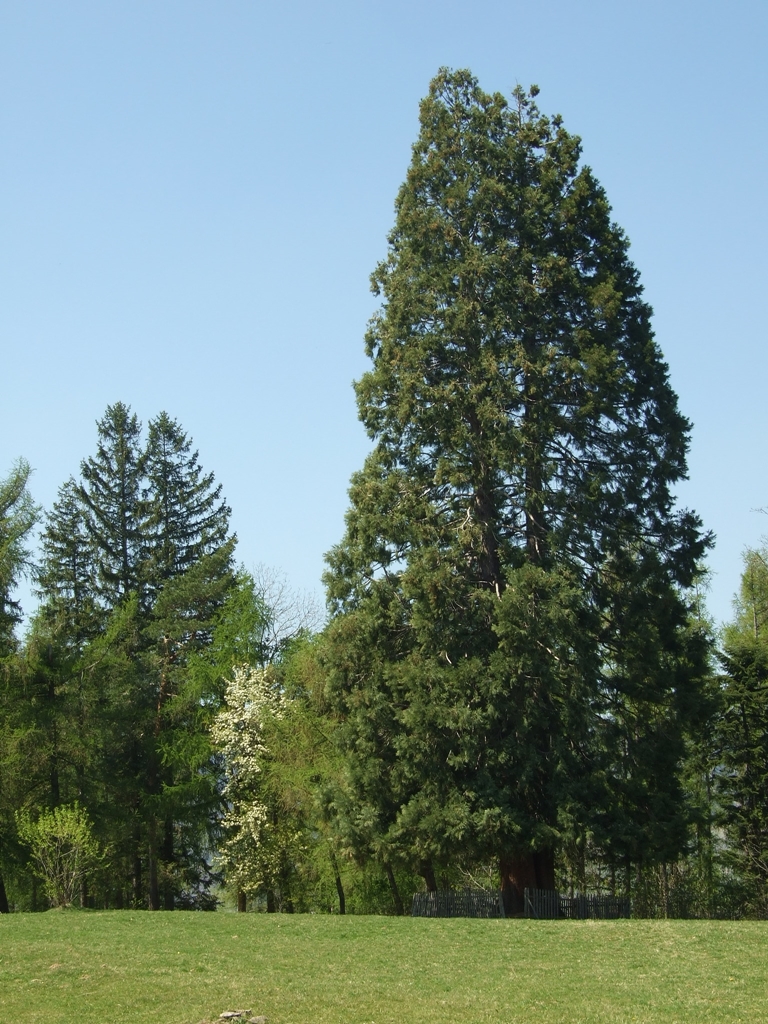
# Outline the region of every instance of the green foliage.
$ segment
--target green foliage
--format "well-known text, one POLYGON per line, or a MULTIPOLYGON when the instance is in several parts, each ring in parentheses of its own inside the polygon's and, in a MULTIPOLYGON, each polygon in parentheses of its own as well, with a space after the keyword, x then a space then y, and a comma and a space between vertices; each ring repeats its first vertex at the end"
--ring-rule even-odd
POLYGON ((76 489, 87 519, 87 532, 96 563, 95 590, 107 607, 112 607, 138 588, 142 530, 139 500, 142 472, 142 456, 140 444, 141 426, 137 418, 123 402, 108 406, 103 418, 97 423, 98 443, 96 456, 83 460, 81 467, 83 482, 76 489))
POLYGON ((29 534, 39 517, 39 509, 34 503, 27 487, 31 471, 27 461, 20 459, 5 479, 0 480, 0 657, 6 655, 14 646, 13 629, 21 619, 21 609, 12 596, 13 589, 29 566, 29 552, 27 545, 29 534))
POLYGON ((580 140, 538 110, 532 92, 515 91, 512 102, 483 92, 469 72, 443 70, 421 105, 420 132, 399 197, 387 255, 371 278, 383 305, 370 324, 365 345, 374 365, 356 385, 360 417, 376 446, 351 483, 346 535, 328 556, 327 587, 334 618, 328 633, 329 695, 348 763, 346 835, 360 855, 424 866, 498 855, 512 886, 552 883, 553 849, 593 831, 611 857, 643 860, 673 856, 685 844, 687 813, 678 776, 687 733, 698 719, 708 637, 691 625, 686 594, 708 543, 694 514, 674 509, 672 488, 685 475, 689 425, 677 407, 624 234, 611 220, 607 198, 589 168, 580 165, 580 140))
POLYGON ((0 480, 0 914, 9 910, 5 880, 12 877, 23 858, 17 839, 13 813, 24 797, 26 766, 23 756, 18 713, 18 697, 21 673, 18 644, 14 631, 21 619, 21 607, 12 594, 21 577, 30 570, 29 535, 39 517, 39 510, 32 500, 28 487, 31 470, 25 460, 19 460, 6 478, 0 480))
MULTIPOLYGON (((239 906, 259 910, 338 913, 392 913, 398 911, 390 880, 379 865, 359 863, 340 832, 338 797, 344 762, 334 738, 336 723, 325 702, 325 674, 322 664, 323 636, 297 638, 284 649, 280 660, 266 667, 236 666, 228 679, 221 707, 211 730, 223 761, 227 807, 219 849, 227 890, 239 906)), ((410 872, 399 868, 393 877, 400 897, 408 906, 418 883, 410 872)))
POLYGON ((220 676, 226 676, 234 665, 265 666, 271 659, 266 639, 271 615, 271 611, 262 594, 258 592, 253 576, 241 568, 235 575, 234 583, 216 617, 209 654, 211 662, 220 676))
POLYGON ((103 625, 103 609, 99 608, 96 598, 96 582, 95 543, 88 526, 87 507, 80 497, 75 479, 71 478, 59 490, 57 500, 45 517, 45 526, 41 539, 41 559, 35 573, 38 594, 44 598, 44 615, 47 620, 58 620, 58 628, 75 653, 84 642, 98 634, 103 625))
POLYGON ((142 459, 143 482, 141 511, 142 527, 143 578, 154 594, 164 581, 180 576, 190 569, 205 555, 218 550, 227 542, 231 509, 221 499, 221 485, 214 486, 214 473, 204 474, 198 463, 198 452, 191 452, 192 442, 177 422, 162 411, 149 425, 147 442, 142 459))
POLYGON ((735 621, 724 630, 722 659, 725 675, 722 684, 720 726, 717 737, 718 789, 723 824, 729 841, 732 863, 742 881, 744 902, 751 912, 762 917, 768 916, 768 572, 767 551, 763 549, 746 551, 735 621))
POLYGON ((207 730, 222 688, 213 648, 213 630, 234 583, 232 562, 235 539, 228 534, 230 512, 212 475, 203 473, 188 436, 165 412, 150 422, 145 446, 139 421, 122 402, 109 407, 99 423, 97 455, 82 462, 82 482, 67 481, 46 521, 37 584, 42 603, 23 656, 26 688, 18 694, 19 720, 27 749, 34 744, 40 769, 28 799, 43 808, 78 799, 92 814, 96 827, 114 847, 116 870, 110 890, 99 895, 121 905, 210 905, 208 891, 215 880, 209 863, 221 799, 218 770, 207 730))
POLYGON ((40 813, 36 819, 27 812, 18 812, 17 817, 18 837, 31 848, 36 869, 42 879, 48 897, 53 907, 67 907, 73 904, 87 875, 101 864, 105 856, 92 834, 92 825, 86 813, 77 803, 71 806, 62 806, 40 813))

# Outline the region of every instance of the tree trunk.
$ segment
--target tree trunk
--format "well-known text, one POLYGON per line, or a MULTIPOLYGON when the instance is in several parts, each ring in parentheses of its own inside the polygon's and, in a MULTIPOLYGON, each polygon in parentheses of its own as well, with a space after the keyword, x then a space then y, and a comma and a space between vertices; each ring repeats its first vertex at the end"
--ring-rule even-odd
MULTIPOLYGON (((51 806, 55 808, 59 807, 61 802, 59 771, 58 769, 59 753, 58 731, 56 724, 57 720, 54 716, 50 732, 52 756, 49 775, 49 781, 51 797, 51 806)), ((55 661, 51 644, 47 644, 45 661, 50 671, 48 686, 48 698, 51 709, 56 707, 56 690, 53 672, 55 661)))
MULTIPOLYGON (((171 866, 174 860, 174 842, 173 821, 167 818, 164 824, 164 831, 162 853, 162 859, 167 868, 171 866)), ((165 910, 174 910, 174 895, 173 886, 169 871, 164 871, 163 890, 163 905, 165 910)))
POLYGON ((506 916, 520 916, 524 911, 524 888, 535 888, 549 890, 555 890, 554 861, 554 851, 549 849, 515 855, 507 855, 500 858, 499 864, 501 888, 505 912, 506 916))
POLYGON ((385 862, 383 866, 389 883, 392 894, 395 907, 396 916, 404 916, 404 909, 401 897, 390 862, 385 862))
POLYGON ((143 886, 141 858, 137 850, 133 859, 132 884, 132 897, 133 907, 137 909, 142 906, 142 890, 143 886))
POLYGON ((294 906, 292 898, 291 888, 289 878, 289 868, 285 863, 280 874, 280 906, 281 912, 290 913, 294 913, 294 906))
POLYGON ((523 344, 527 366, 525 372, 523 391, 524 410, 523 417, 523 433, 525 446, 524 487, 524 505, 526 552, 527 560, 533 565, 540 566, 544 563, 548 529, 545 523, 544 471, 543 441, 547 431, 541 420, 546 416, 546 400, 542 384, 540 344, 534 333, 524 338, 523 344))
POLYGON ((419 872, 425 880, 427 891, 432 892, 437 892, 437 884, 432 863, 430 859, 425 859, 420 862, 419 868, 419 872))
POLYGON ((0 874, 0 913, 7 914, 10 912, 6 891, 2 874, 0 874))
MULTIPOLYGON (((150 839, 148 856, 149 878, 149 894, 148 905, 150 910, 154 911, 160 909, 160 898, 158 881, 157 862, 157 855, 156 842, 153 834, 150 839)), ((152 830, 154 834, 154 824, 152 830)))
POLYGON ((345 915, 345 895, 340 874, 336 857, 333 849, 329 849, 331 863, 334 874, 336 887, 339 899, 339 915, 345 915))
POLYGON ((247 910, 247 901, 246 894, 242 890, 238 890, 237 895, 237 912, 241 913, 245 913, 247 910))
MULTIPOLYGON (((133 819, 131 833, 132 857, 131 888, 131 901, 134 909, 139 909, 144 906, 143 895, 142 841, 141 827, 139 821, 139 797, 134 797, 131 802, 131 810, 133 819)), ((132 758, 132 765, 136 764, 135 748, 132 758)))
POLYGON ((267 889, 267 913, 276 913, 276 905, 274 891, 273 889, 267 889))
POLYGON ((58 767, 55 755, 53 762, 50 768, 49 782, 51 795, 51 801, 52 807, 57 808, 60 804, 60 788, 58 767))

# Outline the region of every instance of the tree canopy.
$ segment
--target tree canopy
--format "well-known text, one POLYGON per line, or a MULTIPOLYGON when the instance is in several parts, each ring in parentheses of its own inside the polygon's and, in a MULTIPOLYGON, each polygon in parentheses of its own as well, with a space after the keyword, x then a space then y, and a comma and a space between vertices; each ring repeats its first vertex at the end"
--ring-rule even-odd
POLYGON ((331 666, 336 707, 343 718, 357 840, 381 857, 388 851, 421 863, 429 883, 431 861, 492 851, 499 857, 508 905, 519 903, 524 885, 554 886, 553 851, 569 832, 597 831, 616 856, 646 858, 681 848, 685 811, 676 769, 704 665, 704 643, 689 630, 685 592, 709 543, 695 514, 675 509, 673 487, 685 474, 690 425, 679 411, 624 233, 612 222, 606 194, 581 158, 580 140, 536 107, 537 89, 516 89, 511 100, 483 92, 470 72, 444 70, 434 79, 420 110, 420 131, 399 197, 387 255, 372 274, 373 291, 383 299, 365 340, 373 366, 356 385, 360 417, 375 445, 362 470, 353 476, 345 537, 328 557, 327 586, 333 612, 331 666))
POLYGON ((22 576, 30 567, 29 535, 39 516, 39 509, 35 506, 28 488, 31 471, 29 464, 21 458, 5 479, 0 480, 0 657, 13 642, 13 628, 21 620, 21 609, 12 592, 22 576))

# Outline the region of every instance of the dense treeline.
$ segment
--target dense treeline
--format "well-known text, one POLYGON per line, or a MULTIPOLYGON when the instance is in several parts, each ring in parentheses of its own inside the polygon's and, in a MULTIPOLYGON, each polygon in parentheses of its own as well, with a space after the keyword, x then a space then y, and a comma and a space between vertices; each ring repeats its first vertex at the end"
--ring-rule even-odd
POLYGON ((33 573, 41 600, 25 641, 8 664, 4 692, 2 789, 4 870, 11 873, 22 854, 14 840, 13 812, 20 807, 54 808, 78 802, 92 816, 99 841, 109 853, 109 869, 102 880, 103 896, 116 906, 145 903, 154 908, 191 898, 200 899, 211 883, 209 840, 219 801, 219 783, 206 728, 220 684, 212 643, 214 625, 234 584, 232 559, 235 540, 228 532, 229 511, 210 475, 202 473, 185 432, 164 413, 151 422, 143 444, 139 422, 122 403, 109 407, 99 424, 97 453, 82 462, 80 480, 68 479, 43 521, 40 562, 33 573))
POLYGON ((417 887, 500 886, 508 913, 520 912, 525 886, 627 893, 639 913, 764 916, 768 910, 768 564, 760 550, 748 553, 737 615, 717 645, 701 599, 709 537, 695 513, 675 508, 674 485, 685 476, 690 426, 678 409, 626 240, 594 175, 580 163, 580 140, 537 110, 535 89, 506 98, 484 93, 470 73, 442 71, 431 85, 385 259, 371 278, 383 303, 366 336, 372 367, 356 385, 359 413, 374 446, 352 483, 345 535, 328 556, 326 627, 273 575, 237 569, 228 507, 181 426, 163 412, 143 429, 125 404, 111 405, 98 425, 97 447, 42 519, 38 558, 32 561, 27 540, 40 514, 29 495, 27 464, 19 463, 0 487, 0 911, 78 900, 85 906, 212 909, 224 895, 243 909, 403 913, 417 887), (23 571, 32 572, 40 603, 21 642, 12 589, 23 571))

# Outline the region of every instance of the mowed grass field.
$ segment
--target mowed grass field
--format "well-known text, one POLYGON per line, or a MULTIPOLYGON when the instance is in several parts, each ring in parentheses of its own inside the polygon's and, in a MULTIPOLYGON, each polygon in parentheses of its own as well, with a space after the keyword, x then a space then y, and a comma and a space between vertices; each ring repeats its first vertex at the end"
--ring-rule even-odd
POLYGON ((768 923, 748 922, 619 921, 597 922, 335 917, 209 913, 88 912, 70 911, 0 917, 0 1021, 4 1024, 40 1021, 49 1024, 193 1024, 215 1020, 223 1010, 249 1009, 276 1024, 579 1024, 768 1022, 768 923))

